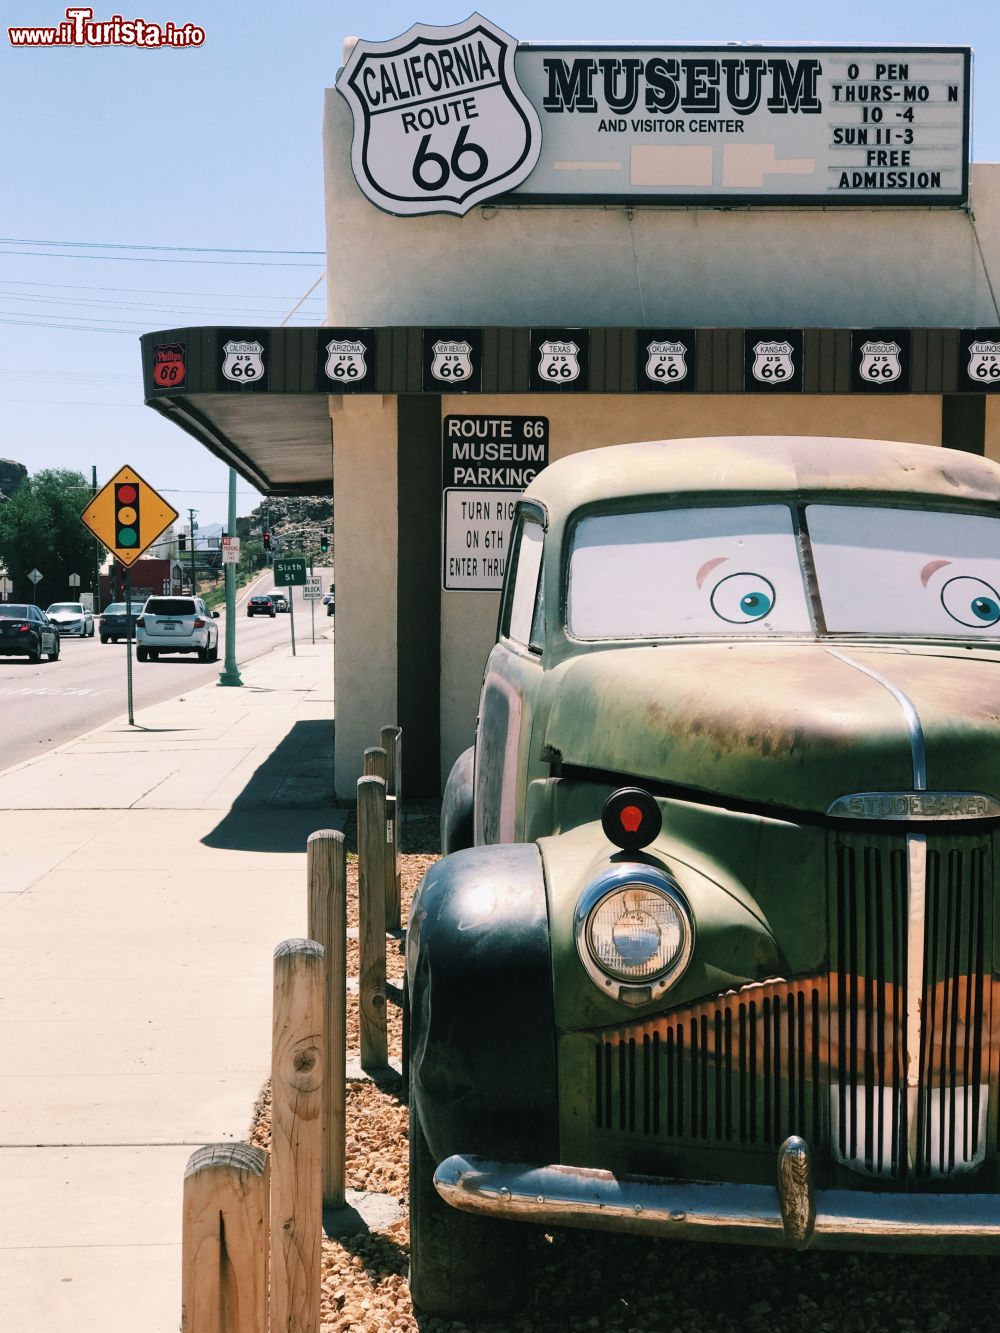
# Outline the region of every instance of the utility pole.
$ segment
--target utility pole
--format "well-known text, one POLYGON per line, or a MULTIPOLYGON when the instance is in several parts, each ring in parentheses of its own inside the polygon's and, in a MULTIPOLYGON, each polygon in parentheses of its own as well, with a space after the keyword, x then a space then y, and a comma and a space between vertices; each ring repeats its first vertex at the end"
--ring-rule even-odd
MULTIPOLYGON (((94 559, 93 582, 94 609, 95 615, 101 611, 100 583, 100 568, 102 557, 102 550, 100 542, 95 538, 94 543, 94 559)), ((92 499, 97 493, 97 470, 96 465, 92 465, 92 499)))
POLYGON ((196 529, 195 520, 195 516, 198 511, 193 508, 189 508, 190 542, 190 559, 192 596, 197 596, 196 573, 195 542, 195 533, 196 529))

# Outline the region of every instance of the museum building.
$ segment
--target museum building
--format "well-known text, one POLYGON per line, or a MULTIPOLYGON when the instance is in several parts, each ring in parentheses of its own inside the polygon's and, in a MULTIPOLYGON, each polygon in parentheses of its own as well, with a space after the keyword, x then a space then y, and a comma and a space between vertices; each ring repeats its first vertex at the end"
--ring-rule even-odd
POLYGON ((333 486, 336 575, 336 791, 351 795, 364 749, 390 720, 404 727, 406 793, 438 795, 455 757, 473 741, 482 669, 493 641, 512 503, 542 465, 576 451, 627 441, 742 434, 801 434, 906 440, 1000 458, 1000 164, 969 164, 972 53, 963 48, 525 46, 477 15, 450 28, 416 26, 392 42, 347 41, 337 85, 325 93, 324 134, 328 318, 324 328, 175 328, 142 337, 145 400, 267 494, 323 493, 333 486))

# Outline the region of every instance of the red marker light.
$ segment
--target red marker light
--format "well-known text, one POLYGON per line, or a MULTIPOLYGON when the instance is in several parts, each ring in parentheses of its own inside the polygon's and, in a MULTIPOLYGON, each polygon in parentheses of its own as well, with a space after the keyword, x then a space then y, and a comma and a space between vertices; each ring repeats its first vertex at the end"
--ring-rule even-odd
POLYGON ((643 816, 642 812, 636 805, 629 805, 620 810, 619 819, 622 826, 629 834, 633 834, 637 833, 641 825, 643 816))
POLYGON ((662 827, 662 816, 656 800, 651 793, 640 787, 621 787, 611 794, 603 806, 601 820, 603 831, 611 843, 625 851, 638 851, 654 842, 659 835, 662 827))
POLYGON ((118 485, 116 498, 118 502, 125 504, 132 504, 136 498, 137 492, 134 486, 126 484, 126 485, 118 485))

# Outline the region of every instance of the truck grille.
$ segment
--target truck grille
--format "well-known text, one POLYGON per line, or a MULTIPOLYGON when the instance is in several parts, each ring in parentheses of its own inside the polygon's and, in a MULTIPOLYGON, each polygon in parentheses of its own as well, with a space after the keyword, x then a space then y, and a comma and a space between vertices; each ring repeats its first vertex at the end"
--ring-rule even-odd
POLYGON ((647 1020, 605 1035, 595 1046, 595 1093, 597 1128, 671 1138, 778 1145, 791 1132, 817 1142, 820 1133, 822 1032, 825 1025, 825 999, 818 985, 778 981, 759 984, 726 994, 667 1017, 647 1020))
POLYGON ((911 886, 906 835, 871 836, 839 833, 831 840, 829 900, 830 971, 811 978, 764 981, 658 1016, 599 1033, 594 1047, 593 1120, 598 1131, 632 1137, 774 1147, 794 1132, 857 1173, 893 1179, 931 1180, 972 1170, 986 1154, 993 968, 990 841, 982 835, 927 838, 922 956, 912 958, 922 934, 910 935, 911 886), (916 1046, 909 1089, 906 1078, 908 1037, 916 1046), (919 1019, 910 1012, 919 994, 919 1019))

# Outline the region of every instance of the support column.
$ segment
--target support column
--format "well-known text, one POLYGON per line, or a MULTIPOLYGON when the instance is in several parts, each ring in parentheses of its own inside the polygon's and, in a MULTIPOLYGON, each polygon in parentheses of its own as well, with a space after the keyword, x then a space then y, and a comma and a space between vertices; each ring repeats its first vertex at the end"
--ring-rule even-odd
POLYGON ((986 452, 986 397, 981 394, 944 394, 942 398, 942 446, 984 456, 986 452))
POLYGON ((400 395, 397 410, 397 599, 396 603, 397 721, 403 730, 404 796, 436 797, 441 794, 440 747, 441 711, 441 400, 439 395, 400 395))

